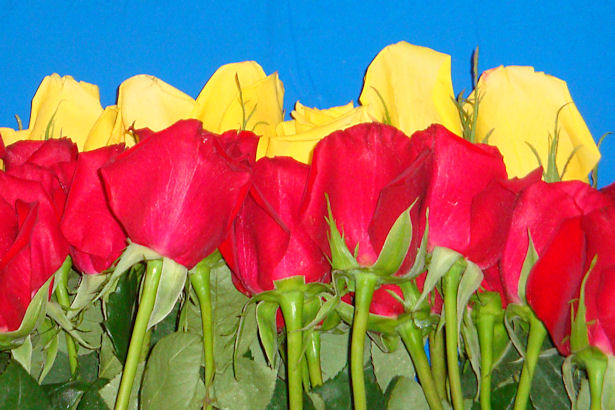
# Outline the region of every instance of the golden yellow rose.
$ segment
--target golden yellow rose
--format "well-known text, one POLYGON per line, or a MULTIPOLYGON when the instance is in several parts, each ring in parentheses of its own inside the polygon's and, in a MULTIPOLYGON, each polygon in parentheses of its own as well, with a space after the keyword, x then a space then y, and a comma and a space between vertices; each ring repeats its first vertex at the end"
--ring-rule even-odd
POLYGON ((450 56, 425 47, 415 46, 403 41, 386 47, 379 53, 368 67, 364 80, 364 85, 359 100, 362 105, 366 106, 369 114, 374 120, 388 123, 400 129, 409 136, 416 131, 424 129, 434 123, 440 123, 459 136, 461 129, 458 111, 453 101, 454 97, 451 76, 451 60, 450 56))
POLYGON ((16 131, 6 128, 0 129, 5 145, 24 139, 35 140, 41 140, 48 138, 69 137, 76 143, 80 150, 84 149, 85 142, 90 130, 103 111, 100 101, 98 86, 84 82, 77 82, 70 76, 61 77, 57 74, 53 74, 44 78, 33 98, 29 125, 28 129, 16 131))
POLYGON ((289 156, 304 163, 310 163, 313 149, 320 140, 334 131, 344 129, 357 124, 370 121, 366 107, 354 107, 352 101, 346 105, 322 110, 306 107, 297 102, 295 108, 291 113, 292 120, 278 123, 275 136, 260 138, 257 154, 257 158, 265 156, 271 157, 278 156, 289 156))
POLYGON ((284 88, 276 73, 267 76, 261 67, 254 60, 245 62, 228 64, 221 67, 213 74, 200 93, 196 100, 196 104, 192 112, 192 117, 201 120, 205 129, 213 132, 220 133, 233 129, 243 129, 252 131, 259 135, 272 135, 275 131, 277 124, 283 120, 283 104, 284 88))
POLYGON ((156 132, 166 128, 181 119, 191 118, 196 103, 193 98, 165 82, 151 75, 136 75, 124 81, 119 88, 116 106, 107 107, 105 111, 89 134, 86 149, 93 149, 107 145, 124 142, 130 147, 135 142, 128 133, 129 127, 140 128, 149 128, 156 132))
POLYGON ((500 67, 485 71, 480 77, 477 87, 479 98, 479 108, 476 129, 477 141, 482 141, 490 131, 488 143, 497 147, 501 151, 510 177, 523 176, 538 166, 538 161, 528 143, 536 150, 545 167, 549 150, 549 134, 554 135, 556 118, 558 116, 559 141, 556 159, 558 171, 561 174, 567 161, 571 158, 563 176, 564 180, 576 179, 584 181, 588 181, 588 175, 600 158, 600 153, 582 117, 574 104, 565 81, 541 72, 535 72, 532 67, 511 66, 500 67))

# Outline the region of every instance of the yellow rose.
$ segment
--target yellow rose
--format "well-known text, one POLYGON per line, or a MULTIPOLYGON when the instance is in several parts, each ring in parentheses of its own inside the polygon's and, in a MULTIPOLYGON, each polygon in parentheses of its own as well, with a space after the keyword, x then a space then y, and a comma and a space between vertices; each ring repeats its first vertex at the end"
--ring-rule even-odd
POLYGON ((51 138, 68 137, 72 139, 82 151, 90 130, 103 110, 100 101, 98 86, 84 82, 77 82, 70 76, 61 77, 57 74, 53 74, 43 79, 33 99, 29 125, 28 129, 17 131, 4 128, 0 131, 4 140, 5 146, 23 139, 36 140, 42 140, 47 137, 51 138))
POLYGON ((366 106, 371 117, 380 122, 387 122, 401 130, 408 135, 412 135, 415 131, 424 129, 434 123, 440 123, 453 132, 459 135, 461 131, 458 111, 453 101, 454 97, 451 76, 451 61, 450 56, 427 48, 413 45, 403 41, 384 48, 375 58, 369 66, 365 75, 363 89, 359 99, 360 103, 366 106))
POLYGON ((265 137, 260 140, 257 153, 257 158, 265 156, 271 157, 278 156, 289 156, 304 163, 310 163, 313 149, 320 140, 334 131, 344 129, 357 124, 370 121, 366 107, 353 107, 352 101, 346 105, 322 110, 306 107, 297 102, 294 110, 291 114, 293 120, 282 122, 276 127, 276 135, 272 137, 265 137))
POLYGON ((477 87, 479 95, 479 108, 476 129, 477 141, 482 141, 491 130, 488 143, 499 148, 503 156, 510 177, 523 176, 538 166, 538 162, 528 143, 532 145, 539 155, 543 165, 547 166, 547 157, 549 150, 549 134, 553 135, 557 113, 561 109, 558 118, 559 141, 556 159, 558 171, 560 175, 568 158, 573 155, 563 176, 564 180, 576 179, 586 181, 591 170, 599 160, 600 154, 594 141, 582 117, 574 104, 565 81, 536 71, 531 67, 511 66, 500 67, 485 71, 480 77, 477 87))
POLYGON ((253 61, 229 64, 221 67, 213 74, 200 93, 196 100, 196 105, 192 113, 192 117, 201 120, 205 129, 218 133, 233 129, 243 129, 252 131, 259 135, 271 135, 275 132, 275 128, 283 119, 283 104, 284 88, 276 73, 267 76, 259 65, 253 61))
POLYGON ((125 130, 120 117, 118 120, 119 112, 117 105, 115 105, 106 107, 93 126, 89 133, 84 146, 84 151, 94 150, 95 149, 110 145, 122 143, 127 143, 127 145, 133 145, 135 141, 131 138, 125 138, 125 130))

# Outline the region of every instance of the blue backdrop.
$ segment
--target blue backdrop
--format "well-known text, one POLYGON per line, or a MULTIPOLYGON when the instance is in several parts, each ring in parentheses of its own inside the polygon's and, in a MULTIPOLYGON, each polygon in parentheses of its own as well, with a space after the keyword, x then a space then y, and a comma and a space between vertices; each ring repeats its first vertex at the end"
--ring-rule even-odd
MULTIPOLYGON (((572 95, 596 140, 606 131, 615 131, 615 4, 611 2, 586 6, 569 2, 499 2, 467 1, 452 5, 447 1, 413 2, 299 1, 288 2, 202 1, 181 8, 168 2, 137 0, 112 1, 105 4, 77 1, 39 2, 0 0, 0 126, 15 127, 14 113, 28 121, 31 99, 43 77, 54 72, 96 84, 100 87, 103 106, 113 104, 117 87, 125 78, 142 73, 152 74, 195 97, 216 68, 232 61, 257 60, 268 74, 277 70, 286 89, 285 108, 288 114, 298 99, 305 105, 325 108, 358 99, 364 72, 376 53, 387 45, 402 40, 429 47, 452 56, 452 74, 455 92, 470 88, 470 55, 475 46, 480 46, 480 71, 500 65, 529 65, 567 81, 572 95)), ((600 185, 615 182, 615 141, 615 137, 603 144, 600 185)))

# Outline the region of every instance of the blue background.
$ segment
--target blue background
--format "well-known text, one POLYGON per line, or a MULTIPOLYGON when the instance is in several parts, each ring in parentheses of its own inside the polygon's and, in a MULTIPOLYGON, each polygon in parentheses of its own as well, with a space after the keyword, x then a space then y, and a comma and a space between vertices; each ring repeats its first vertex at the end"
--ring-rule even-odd
MULTIPOLYGON (((606 131, 615 131, 615 4, 611 2, 594 2, 588 7, 579 2, 495 2, 467 1, 456 3, 437 1, 414 4, 410 2, 304 1, 281 2, 201 1, 187 6, 155 1, 129 0, 107 2, 36 2, 0 0, 0 126, 16 127, 14 113, 27 122, 30 111, 30 101, 43 77, 54 72, 99 85, 103 107, 115 103, 116 88, 125 78, 142 73, 152 74, 195 97, 216 68, 232 61, 257 60, 268 74, 277 70, 286 89, 285 108, 288 114, 297 100, 308 106, 325 108, 358 99, 365 70, 376 54, 387 45, 403 40, 452 55, 452 73, 455 92, 470 88, 470 55, 475 46, 480 46, 480 71, 500 65, 529 65, 567 81, 572 95, 596 140, 606 131)), ((615 137, 604 142, 600 186, 615 181, 615 137)))

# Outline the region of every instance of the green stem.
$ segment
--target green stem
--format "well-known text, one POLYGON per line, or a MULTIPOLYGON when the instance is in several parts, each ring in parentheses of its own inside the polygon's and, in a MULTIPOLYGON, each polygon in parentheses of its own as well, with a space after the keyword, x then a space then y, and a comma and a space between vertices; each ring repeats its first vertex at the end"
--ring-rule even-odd
POLYGON ((448 374, 453 407, 456 410, 463 409, 463 395, 461 385, 458 354, 457 311, 457 300, 458 288, 462 273, 465 268, 464 263, 456 262, 445 275, 443 280, 445 318, 446 330, 445 331, 446 351, 448 374))
POLYGON ((545 338, 547 334, 544 324, 532 313, 530 317, 530 325, 529 334, 524 363, 515 400, 514 410, 523 410, 527 408, 535 367, 545 338))
POLYGON ((608 360, 602 352, 594 348, 586 348, 576 354, 575 359, 581 362, 582 365, 586 370, 589 382, 591 402, 590 410, 600 410, 602 406, 602 400, 604 380, 608 365, 608 360))
POLYGON ((132 387, 142 352, 142 347, 146 334, 151 314, 153 309, 162 269, 162 260, 150 260, 148 262, 143 284, 140 302, 131 337, 131 339, 115 405, 115 410, 124 410, 128 408, 132 387))
POLYGON ((355 279, 354 314, 352 327, 351 346, 351 362, 350 364, 354 406, 355 410, 366 410, 367 406, 364 375, 363 365, 364 347, 368 321, 369 317, 369 310, 373 296, 377 283, 377 278, 374 274, 368 273, 361 273, 356 275, 355 279))
POLYGON ((481 369, 480 392, 480 402, 482 410, 487 410, 491 409, 491 380, 493 360, 494 317, 492 314, 483 314, 478 316, 477 325, 481 356, 481 369))
POLYGON ((442 405, 424 348, 423 338, 421 329, 415 326, 411 319, 398 326, 397 330, 406 348, 410 355, 427 401, 431 409, 443 409, 442 405))
POLYGON ((319 386, 323 384, 321 367, 320 358, 320 332, 317 330, 312 330, 309 335, 308 340, 308 344, 305 352, 306 356, 310 379, 311 384, 312 388, 319 386))
POLYGON ((302 374, 301 359, 303 354, 302 343, 303 310, 304 298, 303 291, 295 290, 291 291, 283 292, 280 297, 280 305, 286 326, 287 338, 287 374, 288 388, 289 410, 299 410, 303 408, 302 374))
POLYGON ((436 384, 436 388, 441 401, 447 399, 446 382, 447 377, 445 359, 444 338, 443 329, 436 329, 429 335, 429 343, 431 366, 432 374, 436 384))
POLYGON ((591 366, 586 368, 588 376, 590 388, 591 402, 590 410, 600 410, 601 408, 603 384, 606 367, 602 368, 598 366, 591 366))
POLYGON ((204 260, 197 264, 189 276, 193 288, 199 301, 201 315, 205 369, 205 384, 208 395, 213 382, 215 371, 212 313, 210 286, 210 279, 211 265, 207 264, 207 259, 204 260))
MULTIPOLYGON (((68 274, 72 265, 72 261, 70 257, 67 257, 60 268, 56 273, 55 277, 56 283, 56 288, 55 292, 57 300, 62 307, 67 310, 70 309, 70 298, 68 292, 68 274)), ((71 376, 72 380, 76 377, 78 362, 77 347, 74 340, 70 334, 67 332, 65 333, 66 341, 67 351, 71 376)))

